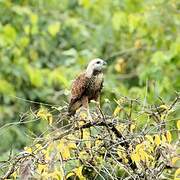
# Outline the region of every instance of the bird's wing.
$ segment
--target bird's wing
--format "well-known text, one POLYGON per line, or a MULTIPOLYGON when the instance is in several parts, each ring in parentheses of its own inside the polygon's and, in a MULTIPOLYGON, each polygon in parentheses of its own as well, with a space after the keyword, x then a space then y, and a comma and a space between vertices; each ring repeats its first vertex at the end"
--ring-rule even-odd
POLYGON ((83 93, 84 93, 88 83, 89 77, 88 79, 85 75, 85 73, 80 74, 77 78, 76 78, 72 84, 71 92, 71 96, 70 103, 71 104, 75 103, 77 100, 81 99, 82 95, 83 97, 83 93))
POLYGON ((100 95, 100 93, 103 87, 104 78, 103 78, 100 85, 99 89, 97 90, 95 95, 93 99, 96 101, 98 101, 98 99, 100 95))
POLYGON ((104 78, 103 78, 101 83, 100 90, 101 91, 103 87, 104 82, 104 78))

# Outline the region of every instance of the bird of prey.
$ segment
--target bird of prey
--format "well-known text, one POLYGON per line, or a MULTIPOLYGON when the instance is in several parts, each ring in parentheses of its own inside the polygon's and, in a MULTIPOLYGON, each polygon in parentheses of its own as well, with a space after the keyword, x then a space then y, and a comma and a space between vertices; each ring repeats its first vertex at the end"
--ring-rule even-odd
POLYGON ((68 114, 71 116, 75 114, 78 109, 82 106, 87 109, 88 115, 89 117, 89 103, 91 100, 98 101, 98 99, 100 95, 101 90, 103 86, 103 70, 105 67, 106 63, 104 60, 97 58, 90 61, 85 71, 82 73, 73 81, 71 89, 71 94, 70 101, 68 109, 68 114))

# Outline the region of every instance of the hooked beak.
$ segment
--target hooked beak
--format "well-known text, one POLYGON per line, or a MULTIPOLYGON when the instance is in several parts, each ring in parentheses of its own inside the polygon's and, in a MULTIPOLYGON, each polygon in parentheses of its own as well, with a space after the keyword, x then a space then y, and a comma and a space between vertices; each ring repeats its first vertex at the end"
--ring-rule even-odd
POLYGON ((107 65, 107 62, 105 61, 103 61, 103 67, 101 68, 106 69, 107 65))
POLYGON ((103 65, 106 66, 107 64, 107 62, 105 61, 103 61, 103 65))

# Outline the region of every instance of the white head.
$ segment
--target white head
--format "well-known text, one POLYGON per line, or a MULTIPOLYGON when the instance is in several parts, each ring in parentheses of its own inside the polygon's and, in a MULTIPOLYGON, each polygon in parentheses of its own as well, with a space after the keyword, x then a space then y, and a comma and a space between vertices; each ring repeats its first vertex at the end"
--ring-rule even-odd
POLYGON ((91 60, 87 67, 86 71, 86 75, 89 77, 91 77, 93 73, 97 72, 95 73, 101 73, 105 67, 105 66, 107 63, 103 60, 99 58, 97 58, 92 60, 91 60))

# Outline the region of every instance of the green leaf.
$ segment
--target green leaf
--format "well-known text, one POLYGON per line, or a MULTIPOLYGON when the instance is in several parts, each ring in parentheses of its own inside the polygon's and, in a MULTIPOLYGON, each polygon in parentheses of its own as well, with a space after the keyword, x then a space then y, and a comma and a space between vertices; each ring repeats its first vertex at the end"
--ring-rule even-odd
POLYGON ((138 27, 143 20, 139 15, 130 14, 128 17, 129 27, 130 32, 133 32, 134 30, 138 29, 138 27))
POLYGON ((23 16, 28 14, 32 13, 29 7, 26 7, 17 5, 13 5, 12 10, 13 11, 18 14, 23 16))
POLYGON ((43 87, 44 81, 43 83, 44 78, 43 80, 43 75, 40 69, 37 69, 30 66, 26 66, 25 69, 26 67, 26 71, 29 77, 31 84, 36 87, 43 87))
POLYGON ((57 36, 55 35, 59 32, 60 28, 60 24, 61 26, 60 22, 56 22, 54 23, 49 25, 48 28, 48 32, 53 36, 57 36))
POLYGON ((178 40, 175 42, 172 43, 170 49, 170 53, 171 51, 172 56, 176 56, 176 55, 180 54, 180 39, 176 39, 178 40), (178 41, 179 40, 179 43, 178 41))
POLYGON ((9 24, 5 25, 3 28, 3 32, 4 40, 6 44, 13 44, 16 39, 16 35, 17 36, 15 28, 9 24))
POLYGON ((118 11, 119 12, 115 12, 113 15, 112 19, 112 23, 114 30, 120 30, 121 27, 126 26, 128 21, 127 16, 124 12, 118 11))
POLYGON ((30 14, 30 19, 32 24, 36 24, 38 21, 38 15, 36 14, 30 14))
POLYGON ((22 37, 19 41, 20 46, 24 48, 28 46, 30 39, 24 36, 25 37, 22 37))
POLYGON ((69 85, 69 80, 68 82, 67 77, 64 76, 62 72, 64 70, 60 68, 59 69, 55 69, 51 74, 52 83, 53 82, 56 84, 58 84, 64 87, 67 87, 68 83, 69 85))
POLYGON ((85 8, 89 8, 91 4, 91 1, 89 0, 79 0, 79 4, 83 6, 85 8))
POLYGON ((154 53, 151 59, 151 62, 156 66, 160 66, 167 62, 168 62, 169 59, 168 56, 167 57, 165 53, 161 51, 158 51, 154 53))
POLYGON ((15 95, 15 93, 13 85, 4 79, 0 79, 0 94, 3 93, 1 94, 8 95, 15 95))

